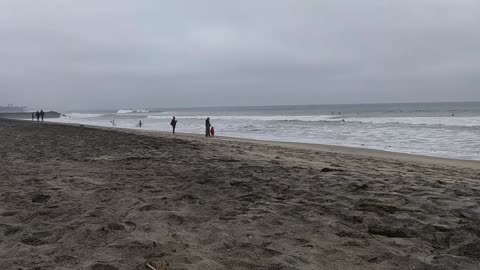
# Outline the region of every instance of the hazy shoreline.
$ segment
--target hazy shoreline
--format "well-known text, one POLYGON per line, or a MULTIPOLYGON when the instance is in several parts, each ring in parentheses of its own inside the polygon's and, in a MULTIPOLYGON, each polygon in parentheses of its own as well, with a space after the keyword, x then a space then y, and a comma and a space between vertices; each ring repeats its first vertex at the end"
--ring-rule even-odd
POLYGON ((79 124, 111 127, 114 119, 116 127, 127 128, 136 128, 141 120, 145 129, 167 131, 171 130, 169 123, 174 115, 178 121, 177 130, 188 133, 204 134, 205 118, 210 117, 219 135, 260 140, 332 145, 362 148, 463 160, 480 160, 479 143, 480 131, 480 103, 454 103, 436 104, 414 103, 416 104, 404 104, 338 105, 286 106, 274 107, 270 106, 215 108, 190 108, 166 110, 160 109, 121 109, 111 112, 89 111, 68 113, 57 119, 49 120, 53 122, 79 124))
MULTIPOLYGON (((246 142, 260 144, 265 144, 289 147, 300 148, 309 150, 326 151, 330 151, 348 154, 353 154, 367 156, 390 158, 405 160, 409 160, 413 159, 420 162, 438 162, 454 166, 466 166, 474 168, 480 168, 480 160, 474 160, 447 158, 416 154, 413 154, 383 150, 367 148, 323 144, 295 142, 266 140, 224 136, 217 136, 212 140, 219 140, 241 142, 246 142)), ((156 130, 133 128, 110 127, 72 123, 63 123, 46 121, 45 124, 50 124, 65 125, 83 127, 98 129, 115 130, 137 134, 147 134, 155 136, 155 134, 162 135, 171 135, 171 132, 156 130)), ((179 132, 177 130, 176 134, 179 138, 186 137, 209 139, 202 134, 179 132)))

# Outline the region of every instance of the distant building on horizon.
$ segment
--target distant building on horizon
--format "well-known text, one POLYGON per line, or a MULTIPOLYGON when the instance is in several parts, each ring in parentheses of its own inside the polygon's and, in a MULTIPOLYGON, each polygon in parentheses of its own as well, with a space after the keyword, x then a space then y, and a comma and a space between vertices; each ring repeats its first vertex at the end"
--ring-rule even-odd
POLYGON ((28 109, 27 108, 26 106, 14 106, 13 104, 9 104, 6 106, 0 106, 0 113, 15 113, 24 112, 28 109))

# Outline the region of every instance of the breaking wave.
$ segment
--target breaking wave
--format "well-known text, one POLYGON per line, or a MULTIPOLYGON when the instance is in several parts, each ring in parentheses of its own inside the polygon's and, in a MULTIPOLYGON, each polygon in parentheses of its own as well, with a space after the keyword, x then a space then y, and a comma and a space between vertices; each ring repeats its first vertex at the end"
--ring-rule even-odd
POLYGON ((71 113, 67 114, 64 114, 66 115, 61 117, 64 118, 80 118, 78 119, 85 118, 93 118, 102 116, 103 114, 84 113, 83 113, 71 113))
POLYGON ((116 112, 118 114, 138 113, 147 113, 151 112, 149 110, 139 109, 132 110, 126 109, 121 109, 116 112))

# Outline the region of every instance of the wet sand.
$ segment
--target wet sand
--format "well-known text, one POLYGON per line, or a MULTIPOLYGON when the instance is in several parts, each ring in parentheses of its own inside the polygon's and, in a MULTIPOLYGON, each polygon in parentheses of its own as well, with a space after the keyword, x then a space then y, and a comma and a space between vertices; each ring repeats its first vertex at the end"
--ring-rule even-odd
POLYGON ((200 136, 138 131, 0 120, 0 269, 145 269, 145 263, 167 261, 171 269, 480 269, 480 162, 431 158, 360 149, 302 144, 263 142, 226 138, 207 139, 200 136))

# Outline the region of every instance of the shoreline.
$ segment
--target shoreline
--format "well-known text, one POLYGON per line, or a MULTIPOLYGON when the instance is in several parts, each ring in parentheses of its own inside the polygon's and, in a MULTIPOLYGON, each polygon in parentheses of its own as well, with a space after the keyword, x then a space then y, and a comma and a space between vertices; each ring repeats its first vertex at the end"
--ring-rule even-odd
MULTIPOLYGON (((366 148, 310 143, 275 141, 235 137, 225 136, 218 136, 209 139, 213 140, 217 140, 237 142, 242 142, 267 145, 278 146, 323 152, 336 152, 344 154, 348 154, 379 158, 387 158, 405 161, 412 161, 442 164, 450 166, 462 166, 472 168, 480 168, 480 160, 469 160, 448 158, 405 153, 366 148)), ((106 130, 114 130, 129 133, 153 136, 163 135, 164 136, 172 136, 171 132, 156 130, 135 129, 131 128, 110 127, 72 123, 68 123, 50 122, 46 121, 45 124, 62 125, 81 127, 106 130)), ((200 139, 207 139, 201 134, 176 132, 176 136, 181 138, 200 139)), ((28 120, 19 120, 22 121, 30 121, 28 120)), ((16 119, 11 119, 15 121, 16 119)))

